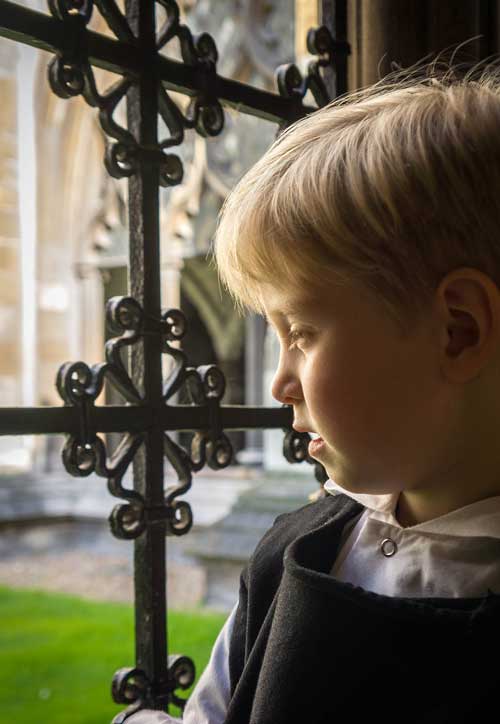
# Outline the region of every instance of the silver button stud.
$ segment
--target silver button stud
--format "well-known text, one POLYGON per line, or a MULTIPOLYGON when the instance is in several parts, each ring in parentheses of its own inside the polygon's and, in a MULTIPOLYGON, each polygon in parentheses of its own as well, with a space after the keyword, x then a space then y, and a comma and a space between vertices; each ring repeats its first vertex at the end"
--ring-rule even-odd
POLYGON ((393 556, 397 550, 397 545, 393 539, 387 538, 382 541, 380 546, 382 552, 384 556, 389 557, 393 556))

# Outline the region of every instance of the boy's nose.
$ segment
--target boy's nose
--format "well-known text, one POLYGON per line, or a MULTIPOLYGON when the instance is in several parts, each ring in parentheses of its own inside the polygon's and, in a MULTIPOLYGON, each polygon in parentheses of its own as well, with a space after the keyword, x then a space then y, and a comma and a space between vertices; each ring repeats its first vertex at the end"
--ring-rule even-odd
POLYGON ((297 378, 285 370, 282 371, 278 370, 275 375, 271 387, 271 393, 274 399, 283 404, 292 404, 301 398, 301 387, 297 378))

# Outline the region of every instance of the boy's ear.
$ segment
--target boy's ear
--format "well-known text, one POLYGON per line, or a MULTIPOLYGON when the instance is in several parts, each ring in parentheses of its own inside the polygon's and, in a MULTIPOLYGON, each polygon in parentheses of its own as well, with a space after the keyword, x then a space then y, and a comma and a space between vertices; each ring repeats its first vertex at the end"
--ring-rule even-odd
POLYGON ((496 361, 497 353, 500 347, 500 290, 489 276, 473 268, 460 268, 449 273, 442 279, 436 292, 436 301, 439 313, 441 346, 440 350, 441 368, 443 373, 449 381, 459 383, 467 382, 477 377, 485 366, 496 361))

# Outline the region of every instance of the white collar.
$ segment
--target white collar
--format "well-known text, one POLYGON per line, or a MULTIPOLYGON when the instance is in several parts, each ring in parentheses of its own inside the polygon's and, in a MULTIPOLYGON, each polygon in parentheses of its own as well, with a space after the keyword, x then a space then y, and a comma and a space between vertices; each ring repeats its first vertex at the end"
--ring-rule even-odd
MULTIPOLYGON (((433 533, 451 535, 462 537, 490 537, 500 539, 500 495, 481 500, 425 522, 403 529, 420 533, 433 533)), ((332 495, 343 493, 360 503, 371 512, 369 517, 397 527, 401 529, 402 527, 394 515, 399 493, 374 495, 350 492, 344 489, 329 478, 324 485, 325 490, 332 495)))

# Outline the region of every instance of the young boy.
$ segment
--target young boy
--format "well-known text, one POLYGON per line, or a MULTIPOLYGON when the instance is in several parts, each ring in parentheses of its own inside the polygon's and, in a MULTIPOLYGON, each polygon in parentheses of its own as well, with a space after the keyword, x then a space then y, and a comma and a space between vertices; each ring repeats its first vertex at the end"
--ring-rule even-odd
MULTIPOLYGON (((242 573, 239 601, 217 641, 210 662, 184 711, 187 724, 309 724, 396 719, 405 723, 486 722, 495 713, 500 676, 488 653, 496 653, 500 640, 500 86, 494 69, 478 77, 427 76, 392 79, 328 105, 286 130, 232 191, 222 210, 214 250, 220 276, 238 304, 263 313, 279 337, 282 352, 271 391, 278 401, 294 406, 294 428, 321 436, 308 447, 328 472, 327 496, 277 520, 242 573)), ((129 720, 135 724, 173 721, 165 714, 144 712, 129 720)))

